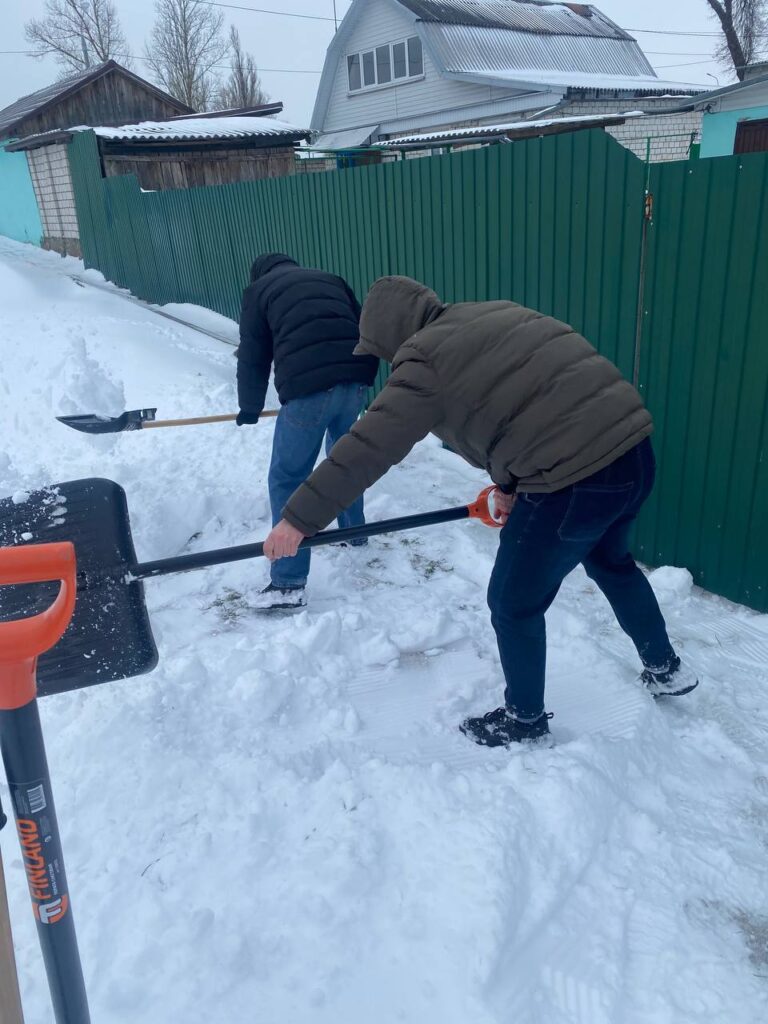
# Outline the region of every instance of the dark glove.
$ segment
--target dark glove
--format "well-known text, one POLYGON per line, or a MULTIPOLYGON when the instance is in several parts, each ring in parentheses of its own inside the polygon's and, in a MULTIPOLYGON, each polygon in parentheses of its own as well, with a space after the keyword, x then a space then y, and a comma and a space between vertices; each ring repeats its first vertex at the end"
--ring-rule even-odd
POLYGON ((254 413, 244 410, 240 410, 235 421, 237 426, 257 424, 261 413, 254 413))

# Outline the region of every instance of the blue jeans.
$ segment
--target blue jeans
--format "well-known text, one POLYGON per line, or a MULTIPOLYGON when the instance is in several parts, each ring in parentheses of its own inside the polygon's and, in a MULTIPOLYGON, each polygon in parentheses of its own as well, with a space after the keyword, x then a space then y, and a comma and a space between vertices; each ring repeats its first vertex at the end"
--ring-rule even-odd
MULTIPOLYGON (((326 439, 326 453, 351 428, 362 410, 367 389, 364 385, 351 383, 338 385, 331 389, 286 402, 282 407, 277 417, 268 482, 273 526, 281 520, 283 508, 294 491, 303 483, 313 470, 325 435, 326 439)), ((274 585, 284 588, 305 586, 310 566, 310 550, 302 550, 294 558, 284 558, 272 563, 271 580, 274 585)), ((364 524, 364 503, 362 497, 338 517, 339 526, 343 528, 364 524)))
POLYGON ((655 464, 651 442, 647 439, 602 471, 570 487, 551 494, 521 493, 501 534, 499 551, 489 585, 488 600, 506 682, 505 699, 507 707, 523 720, 537 719, 544 710, 546 647, 545 615, 566 576, 580 563, 608 599, 622 629, 633 641, 645 667, 666 668, 674 656, 663 617, 651 587, 629 552, 629 536, 632 525, 654 484, 655 464))

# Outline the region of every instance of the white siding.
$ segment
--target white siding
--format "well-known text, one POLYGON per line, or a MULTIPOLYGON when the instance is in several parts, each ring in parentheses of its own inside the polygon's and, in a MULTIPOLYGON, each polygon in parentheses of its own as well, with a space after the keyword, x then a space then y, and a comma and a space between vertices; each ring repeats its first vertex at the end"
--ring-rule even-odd
POLYGON ((721 97, 717 104, 716 109, 724 112, 764 106, 768 105, 768 82, 749 88, 741 89, 721 97))
POLYGON ((391 138, 405 133, 416 134, 439 128, 471 127, 479 124, 515 121, 530 116, 531 112, 551 107, 560 101, 562 94, 519 94, 519 96, 506 95, 506 99, 476 104, 466 107, 457 105, 449 110, 432 114, 423 114, 410 118, 399 118, 395 125, 384 125, 381 130, 381 134, 391 138))
MULTIPOLYGON (((416 34, 415 19, 391 0, 369 0, 361 14, 360 21, 351 34, 337 68, 327 114, 322 130, 328 132, 380 123, 382 134, 393 134, 408 124, 418 123, 419 116, 445 111, 450 114, 446 121, 453 121, 462 109, 485 104, 496 98, 489 87, 468 84, 441 78, 429 55, 424 51, 425 79, 353 94, 348 93, 346 54, 366 50, 416 34)), ((432 117, 425 125, 436 123, 432 117)))
POLYGON ((76 213, 75 202, 66 145, 57 144, 42 147, 28 152, 28 161, 42 221, 45 239, 64 239, 75 240, 79 239, 79 230, 76 213))

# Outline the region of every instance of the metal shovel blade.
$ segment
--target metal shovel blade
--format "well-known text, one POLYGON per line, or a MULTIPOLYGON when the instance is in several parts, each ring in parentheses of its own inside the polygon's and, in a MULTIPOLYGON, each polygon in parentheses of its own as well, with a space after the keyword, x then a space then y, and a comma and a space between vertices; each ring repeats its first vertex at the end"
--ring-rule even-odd
POLYGON ((126 411, 117 417, 108 417, 97 414, 81 414, 57 417, 58 421, 74 429, 91 434, 101 434, 121 432, 141 429, 144 423, 154 421, 156 417, 156 408, 126 411))
MULTIPOLYGON (((158 657, 145 604, 143 584, 139 581, 126 582, 126 576, 136 561, 124 489, 110 480, 94 478, 62 483, 22 496, 0 499, 0 547, 71 540, 75 546, 78 572, 77 599, 73 620, 58 645, 38 659, 38 694, 45 696, 139 675, 154 669, 158 657)), ((52 603, 58 591, 57 583, 0 586, 0 622, 40 613, 52 603)))

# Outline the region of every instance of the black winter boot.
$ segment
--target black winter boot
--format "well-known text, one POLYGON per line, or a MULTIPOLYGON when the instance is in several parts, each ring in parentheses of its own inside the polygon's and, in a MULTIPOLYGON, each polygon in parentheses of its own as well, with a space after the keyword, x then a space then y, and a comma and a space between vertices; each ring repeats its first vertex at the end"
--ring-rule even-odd
POLYGON ((307 603, 305 587, 298 587, 280 588, 271 583, 252 601, 252 607, 258 611, 294 610, 305 607, 307 603))
POLYGON ((505 707, 501 707, 480 717, 467 719, 460 725, 460 730, 477 744, 491 747, 508 746, 513 743, 535 743, 539 745, 551 745, 552 741, 548 723, 553 714, 544 713, 535 721, 530 723, 521 721, 505 707))
POLYGON ((690 693, 699 685, 699 681, 694 670, 688 666, 682 664, 680 658, 676 656, 668 667, 660 669, 646 668, 642 673, 641 678, 647 689, 654 697, 667 696, 681 696, 690 693))

